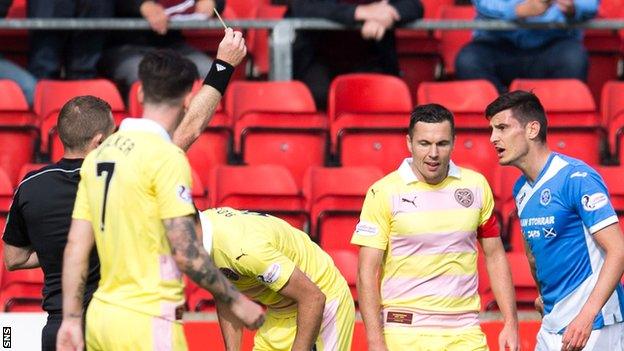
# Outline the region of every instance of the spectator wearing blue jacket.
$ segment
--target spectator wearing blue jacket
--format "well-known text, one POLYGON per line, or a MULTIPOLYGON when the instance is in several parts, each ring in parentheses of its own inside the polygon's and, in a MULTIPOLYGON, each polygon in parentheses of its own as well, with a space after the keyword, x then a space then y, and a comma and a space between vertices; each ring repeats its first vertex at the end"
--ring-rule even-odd
MULTIPOLYGON (((462 79, 486 79, 492 82, 501 93, 506 92, 511 81, 517 78, 574 78, 586 81, 588 66, 588 56, 582 42, 582 31, 578 29, 553 30, 518 29, 507 31, 498 31, 478 30, 474 31, 472 41, 462 48, 455 61, 457 78, 462 79)), ((572 22, 592 19, 598 11, 599 0, 473 0, 479 20, 504 20, 533 23, 546 22, 572 22)))

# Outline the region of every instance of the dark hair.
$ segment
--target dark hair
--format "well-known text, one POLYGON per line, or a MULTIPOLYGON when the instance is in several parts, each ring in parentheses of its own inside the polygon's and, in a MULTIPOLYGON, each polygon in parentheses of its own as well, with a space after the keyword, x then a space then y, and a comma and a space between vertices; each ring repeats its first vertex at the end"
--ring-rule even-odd
POLYGON ((110 105, 105 101, 97 97, 87 95, 75 97, 68 101, 62 108, 59 114, 57 125, 59 136, 65 148, 72 150, 84 150, 88 145, 92 138, 99 133, 106 134, 112 132, 115 126, 112 118, 110 105))
POLYGON ((545 111, 537 96, 531 92, 518 90, 503 94, 487 106, 485 113, 488 120, 497 114, 505 110, 511 109, 512 115, 524 128, 529 122, 536 121, 540 124, 540 130, 538 136, 540 142, 546 142, 547 136, 547 119, 545 111))
POLYGON ((452 112, 443 106, 438 104, 426 104, 424 105, 419 105, 414 108, 410 116, 410 122, 408 131, 410 138, 413 137, 413 133, 416 123, 420 122, 429 123, 441 123, 445 121, 450 121, 452 137, 455 137, 455 133, 454 118, 452 112))
POLYGON ((198 72, 197 68, 193 62, 172 50, 165 49, 148 52, 142 59, 139 66, 139 78, 142 82, 142 85, 145 103, 176 105, 183 96, 191 91, 194 82, 198 77, 198 72))

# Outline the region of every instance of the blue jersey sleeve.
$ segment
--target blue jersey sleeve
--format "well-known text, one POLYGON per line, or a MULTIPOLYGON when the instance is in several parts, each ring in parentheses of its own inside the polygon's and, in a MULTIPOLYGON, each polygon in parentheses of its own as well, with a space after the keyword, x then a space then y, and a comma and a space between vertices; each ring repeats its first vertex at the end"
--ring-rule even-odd
POLYGON ((573 168, 568 176, 567 183, 567 192, 569 204, 575 209, 582 221, 585 227, 589 228, 590 233, 594 234, 598 231, 618 221, 616 213, 611 203, 608 192, 603 180, 597 172, 588 166, 580 165, 573 168))

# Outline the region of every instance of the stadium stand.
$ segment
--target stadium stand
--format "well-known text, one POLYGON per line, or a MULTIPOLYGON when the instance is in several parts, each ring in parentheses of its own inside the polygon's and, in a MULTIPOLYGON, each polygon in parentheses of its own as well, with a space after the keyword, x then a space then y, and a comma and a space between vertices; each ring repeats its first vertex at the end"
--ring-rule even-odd
POLYGON ((285 167, 277 165, 260 165, 256 166, 217 166, 212 170, 209 185, 209 196, 211 207, 228 207, 272 214, 285 220, 295 227, 301 230, 307 231, 309 221, 304 205, 304 200, 291 174, 285 167))
POLYGON ((608 137, 609 149, 612 156, 622 164, 621 159, 624 154, 624 144, 622 141, 622 136, 624 133, 624 82, 612 81, 605 83, 602 89, 601 104, 602 124, 608 131, 608 137))
POLYGON ((18 174, 21 167, 34 159, 35 150, 39 135, 38 123, 33 113, 29 111, 29 107, 21 90, 17 84, 9 80, 0 80, 0 168, 7 172, 11 182, 15 186, 19 180, 18 174))
POLYGON ((404 82, 395 77, 376 74, 346 74, 338 77, 332 82, 329 93, 328 114, 332 144, 340 164, 344 166, 374 166, 379 168, 385 173, 395 170, 403 159, 408 154, 405 138, 409 121, 409 115, 413 107, 408 87, 404 82))
MULTIPOLYGON (((462 47, 470 41, 472 34, 470 30, 458 30, 456 31, 437 31, 436 36, 439 40, 439 50, 442 58, 444 70, 444 76, 451 77, 455 74, 455 58, 462 47)), ((438 8, 437 18, 442 20, 457 19, 470 20, 475 17, 475 9, 471 6, 444 5, 438 8)))
POLYGON ((226 111, 234 121, 234 148, 244 163, 249 165, 270 164, 283 165, 289 169, 300 188, 306 169, 311 166, 323 166, 328 152, 327 121, 325 115, 318 113, 311 93, 305 85, 298 81, 270 82, 245 82, 239 81, 231 84, 226 93, 226 111))

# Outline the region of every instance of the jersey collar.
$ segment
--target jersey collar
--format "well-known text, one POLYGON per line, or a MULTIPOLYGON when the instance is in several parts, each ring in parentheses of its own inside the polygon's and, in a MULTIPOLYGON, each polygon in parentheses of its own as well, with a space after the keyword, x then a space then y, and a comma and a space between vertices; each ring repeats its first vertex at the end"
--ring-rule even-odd
MULTIPOLYGON (((406 158, 402 163, 398 169, 398 172, 400 176, 405 183, 405 184, 409 184, 413 182, 417 182, 419 181, 417 177, 411 167, 411 164, 413 160, 412 158, 406 158)), ((459 167, 455 165, 453 161, 450 161, 449 166, 448 177, 452 177, 457 179, 461 179, 461 171, 459 167)))
POLYGON ((164 127, 155 121, 149 119, 143 118, 125 118, 121 123, 119 129, 121 131, 134 131, 147 132, 156 134, 160 136, 167 141, 171 142, 171 137, 167 132, 164 127))
POLYGON ((199 214, 200 222, 203 234, 203 245, 205 249, 211 257, 213 255, 212 251, 213 245, 213 229, 212 224, 208 216, 201 212, 199 214))

